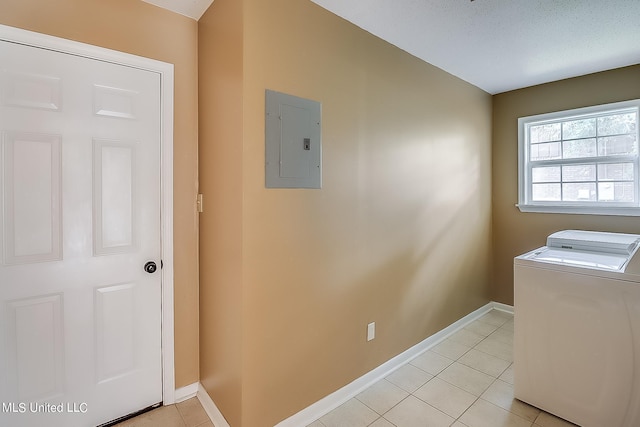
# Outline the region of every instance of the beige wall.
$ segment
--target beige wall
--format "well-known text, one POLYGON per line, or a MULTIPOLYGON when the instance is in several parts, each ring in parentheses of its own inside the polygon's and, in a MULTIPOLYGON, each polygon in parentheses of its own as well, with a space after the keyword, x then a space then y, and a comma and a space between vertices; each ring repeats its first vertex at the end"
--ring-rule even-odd
POLYGON ((199 131, 200 187, 205 196, 205 210, 200 216, 200 273, 201 277, 200 302, 200 339, 201 381, 218 407, 223 408, 225 417, 232 426, 241 426, 243 291, 242 280, 243 258, 242 220, 243 210, 243 41, 242 0, 216 0, 199 22, 199 63, 200 81, 199 94, 200 126, 199 131))
POLYGON ((37 0, 1 0, 0 5, 0 24, 17 27, 143 56, 175 64, 174 178, 175 324, 175 372, 176 388, 198 381, 199 376, 198 351, 198 286, 197 263, 197 218, 195 210, 195 196, 197 188, 197 25, 195 21, 139 1, 127 0, 57 0, 53 1, 37 0))
POLYGON ((201 369, 204 385, 233 426, 271 426, 320 399, 489 301, 488 293, 491 258, 490 215, 490 177, 491 97, 486 93, 378 39, 305 0, 244 0, 241 6, 230 7, 231 0, 216 0, 200 24, 200 156, 201 184, 209 201, 213 192, 216 212, 206 211, 202 217, 201 254, 201 369), (264 189, 264 92, 267 88, 320 101, 323 109, 323 186, 321 190, 264 189), (236 378, 238 364, 223 362, 232 355, 242 362, 240 385, 224 384, 224 378, 236 378), (219 51, 228 43, 242 46, 242 65, 232 53, 219 51), (366 324, 375 320, 378 334, 373 342, 366 343, 366 324), (225 314, 205 314, 225 307, 215 296, 231 303, 225 314), (233 126, 229 134, 213 128, 226 121, 233 126), (229 320, 230 332, 225 336, 217 321, 229 320), (241 25, 243 33, 229 36, 229 25, 241 25), (233 68, 215 63, 232 57, 233 68), (236 88, 238 74, 242 74, 242 89, 236 88), (227 100, 213 101, 217 91, 227 100), (234 349, 222 348, 230 342, 234 349))
POLYGON ((640 65, 628 67, 518 90, 493 96, 493 148, 492 152, 493 238, 494 257, 492 299, 513 305, 513 257, 545 244, 546 237, 553 232, 564 229, 578 229, 635 233, 640 232, 640 219, 633 217, 531 213, 522 213, 514 206, 517 202, 517 117, 640 98, 640 65))

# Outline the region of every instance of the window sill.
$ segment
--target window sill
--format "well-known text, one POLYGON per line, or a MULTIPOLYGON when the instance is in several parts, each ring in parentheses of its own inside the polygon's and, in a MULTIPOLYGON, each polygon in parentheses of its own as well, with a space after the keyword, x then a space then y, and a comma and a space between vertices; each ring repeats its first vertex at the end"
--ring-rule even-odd
POLYGON ((526 205, 521 204, 514 205, 522 212, 533 213, 545 213, 568 214, 604 215, 623 216, 640 216, 640 208, 634 207, 595 207, 573 206, 526 205))

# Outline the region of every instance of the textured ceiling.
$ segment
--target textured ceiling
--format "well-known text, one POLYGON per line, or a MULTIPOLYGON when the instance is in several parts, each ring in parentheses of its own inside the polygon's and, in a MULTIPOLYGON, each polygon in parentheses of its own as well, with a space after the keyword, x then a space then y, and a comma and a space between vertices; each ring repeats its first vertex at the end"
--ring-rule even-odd
MULTIPOLYGON (((640 63, 640 0, 355 0, 310 0, 315 3, 396 46, 492 94, 557 80, 640 63)), ((143 0, 198 20, 213 0, 143 0)))
POLYGON ((311 0, 314 2, 379 37, 416 56, 493 94, 542 83, 633 64, 640 63, 640 0, 366 0, 311 0))

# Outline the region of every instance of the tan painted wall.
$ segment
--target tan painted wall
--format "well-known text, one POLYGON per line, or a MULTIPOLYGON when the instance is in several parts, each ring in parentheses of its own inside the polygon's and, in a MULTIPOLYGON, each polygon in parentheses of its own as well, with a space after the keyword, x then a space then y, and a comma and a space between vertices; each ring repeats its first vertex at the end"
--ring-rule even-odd
POLYGON ((198 349, 198 286, 197 263, 197 215, 195 209, 195 197, 197 187, 197 22, 140 1, 128 0, 1 0, 0 5, 0 24, 17 27, 151 58, 175 64, 174 178, 175 324, 175 375, 177 388, 197 381, 199 376, 198 349))
MULTIPOLYGON (((204 59, 227 43, 238 44, 238 34, 224 40, 224 24, 237 23, 237 8, 229 12, 228 0, 216 0, 201 22, 200 39, 201 128, 200 161, 203 188, 214 181, 213 171, 205 184, 205 168, 225 167, 211 190, 222 213, 204 212, 201 241, 201 372, 207 390, 214 398, 233 426, 271 426, 320 399, 489 301, 489 269, 491 264, 490 195, 491 99, 490 95, 378 39, 305 0, 243 0, 242 16, 243 65, 230 71, 204 59), (264 92, 267 88, 323 102, 323 186, 321 190, 264 189, 264 92), (234 377, 238 365, 217 362, 238 352, 242 362, 240 391, 206 379, 216 365, 228 370, 216 375, 234 377), (225 105, 211 101, 213 86, 223 84, 228 78, 236 93, 217 87, 232 103, 233 117, 218 117, 216 111, 225 105), (218 293, 231 304, 226 315, 232 332, 225 337, 213 314, 205 319, 207 309, 214 311, 224 303, 213 300, 218 293), (227 119, 234 129, 232 136, 204 132, 227 119), (236 97, 242 97, 242 153, 237 153, 239 139, 236 97), (378 334, 373 342, 366 343, 366 324, 375 320, 378 334), (242 201, 236 193, 222 194, 224 186, 238 187, 237 173, 241 173, 242 201), (223 230, 227 216, 237 215, 224 236, 216 236, 213 229, 223 230), (227 244, 231 246, 225 261, 215 259, 227 244), (243 75, 241 94, 235 86, 240 67, 243 75), (233 264, 223 273, 214 270, 225 263, 233 264), (243 337, 240 345, 231 334, 238 332, 243 337), (220 32, 205 28, 216 21, 220 32), (221 348, 231 341, 234 350, 221 348), (242 235, 242 247, 234 240, 242 235), (211 229, 205 232, 211 214, 211 229)), ((220 52, 219 60, 234 56, 220 52)))
POLYGON ((243 293, 242 274, 243 156, 243 43, 242 0, 216 0, 199 22, 200 118, 199 138, 200 172, 200 187, 205 196, 205 209, 200 218, 200 284, 200 340, 201 382, 232 426, 241 426, 243 293))
POLYGON ((493 241, 494 255, 492 296, 494 300, 513 305, 513 257, 545 244, 546 237, 553 232, 564 229, 578 229, 635 233, 640 233, 640 218, 634 217, 532 213, 522 213, 514 206, 517 202, 517 118, 531 115, 600 104, 640 98, 640 65, 628 67, 542 85, 496 95, 493 99, 493 165, 492 174, 493 190, 493 241))

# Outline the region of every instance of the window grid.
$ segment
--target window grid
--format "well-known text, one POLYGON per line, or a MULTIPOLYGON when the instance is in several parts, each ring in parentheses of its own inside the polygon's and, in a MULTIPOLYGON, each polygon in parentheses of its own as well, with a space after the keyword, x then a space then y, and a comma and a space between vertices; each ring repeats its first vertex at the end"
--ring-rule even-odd
POLYGON ((532 204, 598 205, 603 206, 638 206, 638 146, 639 142, 638 131, 638 107, 588 114, 563 117, 553 120, 532 121, 525 124, 526 134, 526 167, 527 181, 526 190, 528 202, 532 204), (611 117, 631 113, 635 118, 635 130, 631 132, 601 133, 599 118, 611 117), (606 200, 602 197, 600 184, 609 183, 613 186, 612 191, 615 200, 616 184, 635 183, 631 202, 606 200), (594 199, 589 195, 588 200, 565 200, 566 194, 565 183, 578 184, 594 184, 594 199), (601 179, 600 166, 608 164, 629 164, 633 165, 633 179, 625 179, 623 171, 621 176, 609 179, 601 179), (634 154, 611 154, 611 148, 606 144, 605 139, 610 140, 628 135, 634 138, 633 147, 634 154), (567 144, 576 141, 586 141, 593 139, 595 153, 586 157, 565 157, 568 150, 567 144), (546 200, 542 199, 534 200, 533 193, 534 184, 559 184, 560 195, 559 200, 546 200), (594 179, 576 180, 566 180, 564 167, 573 165, 594 166, 594 179), (593 133, 573 138, 566 134, 565 124, 580 120, 586 121, 593 120, 595 128, 593 133), (560 139, 545 139, 532 142, 531 128, 535 126, 545 126, 558 124, 560 128, 560 139), (559 181, 533 181, 533 168, 550 167, 559 166, 559 181), (537 147, 538 155, 543 144, 553 144, 558 143, 560 152, 553 156, 550 150, 547 159, 537 160, 531 160, 533 147, 537 147))
MULTIPOLYGON (((634 163, 632 159, 627 158, 623 159, 618 158, 613 161, 603 162, 605 161, 599 161, 591 163, 584 162, 584 159, 579 159, 581 162, 573 163, 561 163, 553 163, 550 165, 558 165, 560 176, 558 181, 539 181, 533 182, 533 176, 530 181, 534 184, 560 184, 561 195, 560 200, 564 202, 564 189, 561 185, 566 183, 581 184, 579 183, 586 184, 591 183, 595 184, 604 183, 634 183, 637 179, 637 163, 634 163), (622 178, 618 179, 600 179, 600 169, 598 166, 610 164, 630 164, 628 163, 634 164, 634 179, 626 179, 622 178), (594 172, 595 176, 593 180, 588 179, 582 180, 575 179, 567 180, 564 177, 564 168, 561 166, 572 166, 570 165, 583 166, 594 166, 594 172)), ((600 189, 597 184, 595 188, 596 193, 595 198, 596 201, 601 201, 600 194, 600 189)), ((546 161, 541 165, 533 165, 531 169, 547 166, 549 165, 546 161)))

